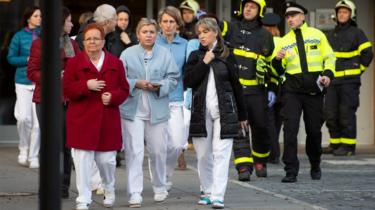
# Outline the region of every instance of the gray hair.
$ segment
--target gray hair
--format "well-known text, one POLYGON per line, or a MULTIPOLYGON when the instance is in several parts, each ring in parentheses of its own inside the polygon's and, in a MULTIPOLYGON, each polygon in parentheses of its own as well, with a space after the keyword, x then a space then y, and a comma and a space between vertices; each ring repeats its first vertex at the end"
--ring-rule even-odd
POLYGON ((99 23, 104 22, 111 19, 116 18, 117 14, 116 13, 116 9, 112 6, 108 4, 103 4, 99 6, 98 6, 95 11, 93 15, 93 18, 95 22, 99 23))
POLYGON ((157 23, 154 19, 148 18, 141 18, 136 28, 136 34, 138 34, 140 30, 143 26, 152 25, 154 25, 156 30, 158 29, 158 27, 157 23))
POLYGON ((209 17, 205 17, 201 19, 196 23, 196 33, 198 30, 199 26, 200 26, 208 30, 208 31, 212 31, 216 33, 217 33, 217 39, 218 43, 216 47, 217 48, 221 51, 220 57, 224 58, 228 57, 229 53, 229 50, 224 43, 224 39, 222 37, 220 28, 215 18, 209 17))

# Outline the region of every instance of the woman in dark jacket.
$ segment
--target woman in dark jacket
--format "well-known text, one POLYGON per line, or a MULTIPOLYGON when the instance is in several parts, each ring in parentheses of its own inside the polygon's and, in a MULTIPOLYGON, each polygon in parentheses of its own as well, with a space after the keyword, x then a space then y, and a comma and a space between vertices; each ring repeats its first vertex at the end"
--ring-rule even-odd
POLYGON ((224 197, 228 176, 229 163, 232 150, 233 138, 237 137, 240 126, 245 129, 247 128, 246 115, 244 105, 242 99, 242 88, 238 79, 238 74, 235 69, 233 63, 229 61, 229 51, 225 46, 221 36, 219 26, 214 18, 205 18, 197 22, 197 31, 200 43, 200 49, 192 52, 185 66, 184 84, 193 90, 193 96, 191 112, 190 135, 193 139, 193 143, 197 156, 200 183, 204 194, 201 198, 198 204, 203 205, 213 204, 213 208, 224 208, 224 197))
POLYGON ((117 25, 114 32, 108 34, 107 42, 107 50, 114 55, 118 57, 119 57, 123 50, 124 50, 129 47, 138 43, 137 37, 136 37, 135 33, 132 32, 132 24, 131 13, 127 6, 121 5, 116 9, 117 17, 117 25))
MULTIPOLYGON (((41 102, 41 60, 42 40, 37 38, 32 44, 30 51, 30 56, 27 68, 27 76, 35 85, 35 90, 33 96, 33 101, 36 105, 37 117, 40 122, 41 102)), ((67 61, 80 51, 77 43, 73 40, 69 38, 69 35, 73 26, 71 19, 71 14, 68 8, 64 7, 62 9, 62 31, 60 39, 61 43, 61 50, 60 56, 62 65, 61 69, 63 74, 65 67, 67 61)), ((72 164, 70 148, 65 147, 66 140, 65 123, 65 112, 63 115, 63 121, 64 129, 63 133, 64 137, 63 139, 64 143, 63 148, 63 172, 62 195, 63 198, 69 198, 69 190, 72 164)), ((64 99, 62 102, 64 113, 67 108, 67 101, 64 99)))

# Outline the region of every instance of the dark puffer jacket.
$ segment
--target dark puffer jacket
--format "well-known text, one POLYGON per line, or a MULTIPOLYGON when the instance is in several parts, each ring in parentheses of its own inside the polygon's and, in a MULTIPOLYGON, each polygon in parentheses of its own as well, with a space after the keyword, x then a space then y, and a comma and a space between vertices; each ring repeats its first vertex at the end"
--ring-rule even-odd
POLYGON ((207 137, 207 132, 205 124, 206 108, 206 97, 208 78, 211 66, 213 69, 219 106, 221 130, 220 135, 220 139, 233 138, 238 136, 239 126, 239 120, 243 121, 247 119, 246 113, 243 100, 242 88, 239 82, 237 69, 233 66, 233 55, 226 58, 220 58, 220 50, 217 48, 214 49, 215 59, 211 61, 208 65, 203 62, 204 55, 208 49, 200 46, 199 50, 193 51, 184 67, 184 85, 189 88, 192 88, 193 92, 190 127, 190 137, 207 137))

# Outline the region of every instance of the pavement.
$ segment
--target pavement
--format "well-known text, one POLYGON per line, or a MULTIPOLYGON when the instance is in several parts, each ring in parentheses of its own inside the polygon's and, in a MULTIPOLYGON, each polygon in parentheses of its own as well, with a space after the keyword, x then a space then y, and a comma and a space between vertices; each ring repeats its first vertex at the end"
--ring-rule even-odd
MULTIPOLYGON (((364 152, 358 151, 355 157, 334 157, 330 155, 324 155, 322 165, 323 175, 321 181, 312 181, 309 175, 309 166, 307 158, 303 153, 299 154, 300 160, 300 172, 297 183, 280 183, 281 179, 284 175, 282 164, 276 165, 268 164, 268 178, 256 178, 254 174, 250 182, 238 182, 234 165, 230 165, 230 175, 225 200, 225 209, 234 210, 295 210, 332 209, 336 210, 363 209, 375 209, 375 149, 363 148, 364 152)), ((14 145, 0 145, 0 210, 29 210, 38 209, 38 169, 30 169, 17 164, 18 148, 14 145)), ((188 170, 177 170, 172 180, 173 186, 168 198, 164 203, 155 203, 153 199, 153 192, 147 167, 144 163, 144 191, 143 196, 144 200, 141 209, 150 210, 197 210, 212 209, 208 206, 200 206, 196 204, 199 198, 199 182, 196 167, 195 151, 186 151, 186 157, 188 165, 188 170)), ((116 202, 114 208, 106 208, 101 205, 104 196, 94 195, 90 209, 94 210, 109 209, 118 210, 131 209, 127 207, 125 166, 121 166, 116 171, 116 202)), ((77 193, 75 185, 75 172, 72 176, 72 184, 70 190, 70 198, 62 200, 62 210, 74 210, 77 193)))

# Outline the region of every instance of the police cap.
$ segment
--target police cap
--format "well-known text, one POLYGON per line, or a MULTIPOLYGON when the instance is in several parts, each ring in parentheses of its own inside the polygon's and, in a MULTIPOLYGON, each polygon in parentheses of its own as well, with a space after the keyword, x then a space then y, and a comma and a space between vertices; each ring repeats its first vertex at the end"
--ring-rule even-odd
POLYGON ((286 2, 286 7, 285 16, 289 15, 293 15, 299 13, 307 14, 307 9, 300 5, 295 2, 289 1, 290 2, 286 2))
POLYGON ((280 16, 274 13, 266 13, 262 19, 261 20, 262 24, 266 26, 275 26, 279 24, 281 20, 280 16))

